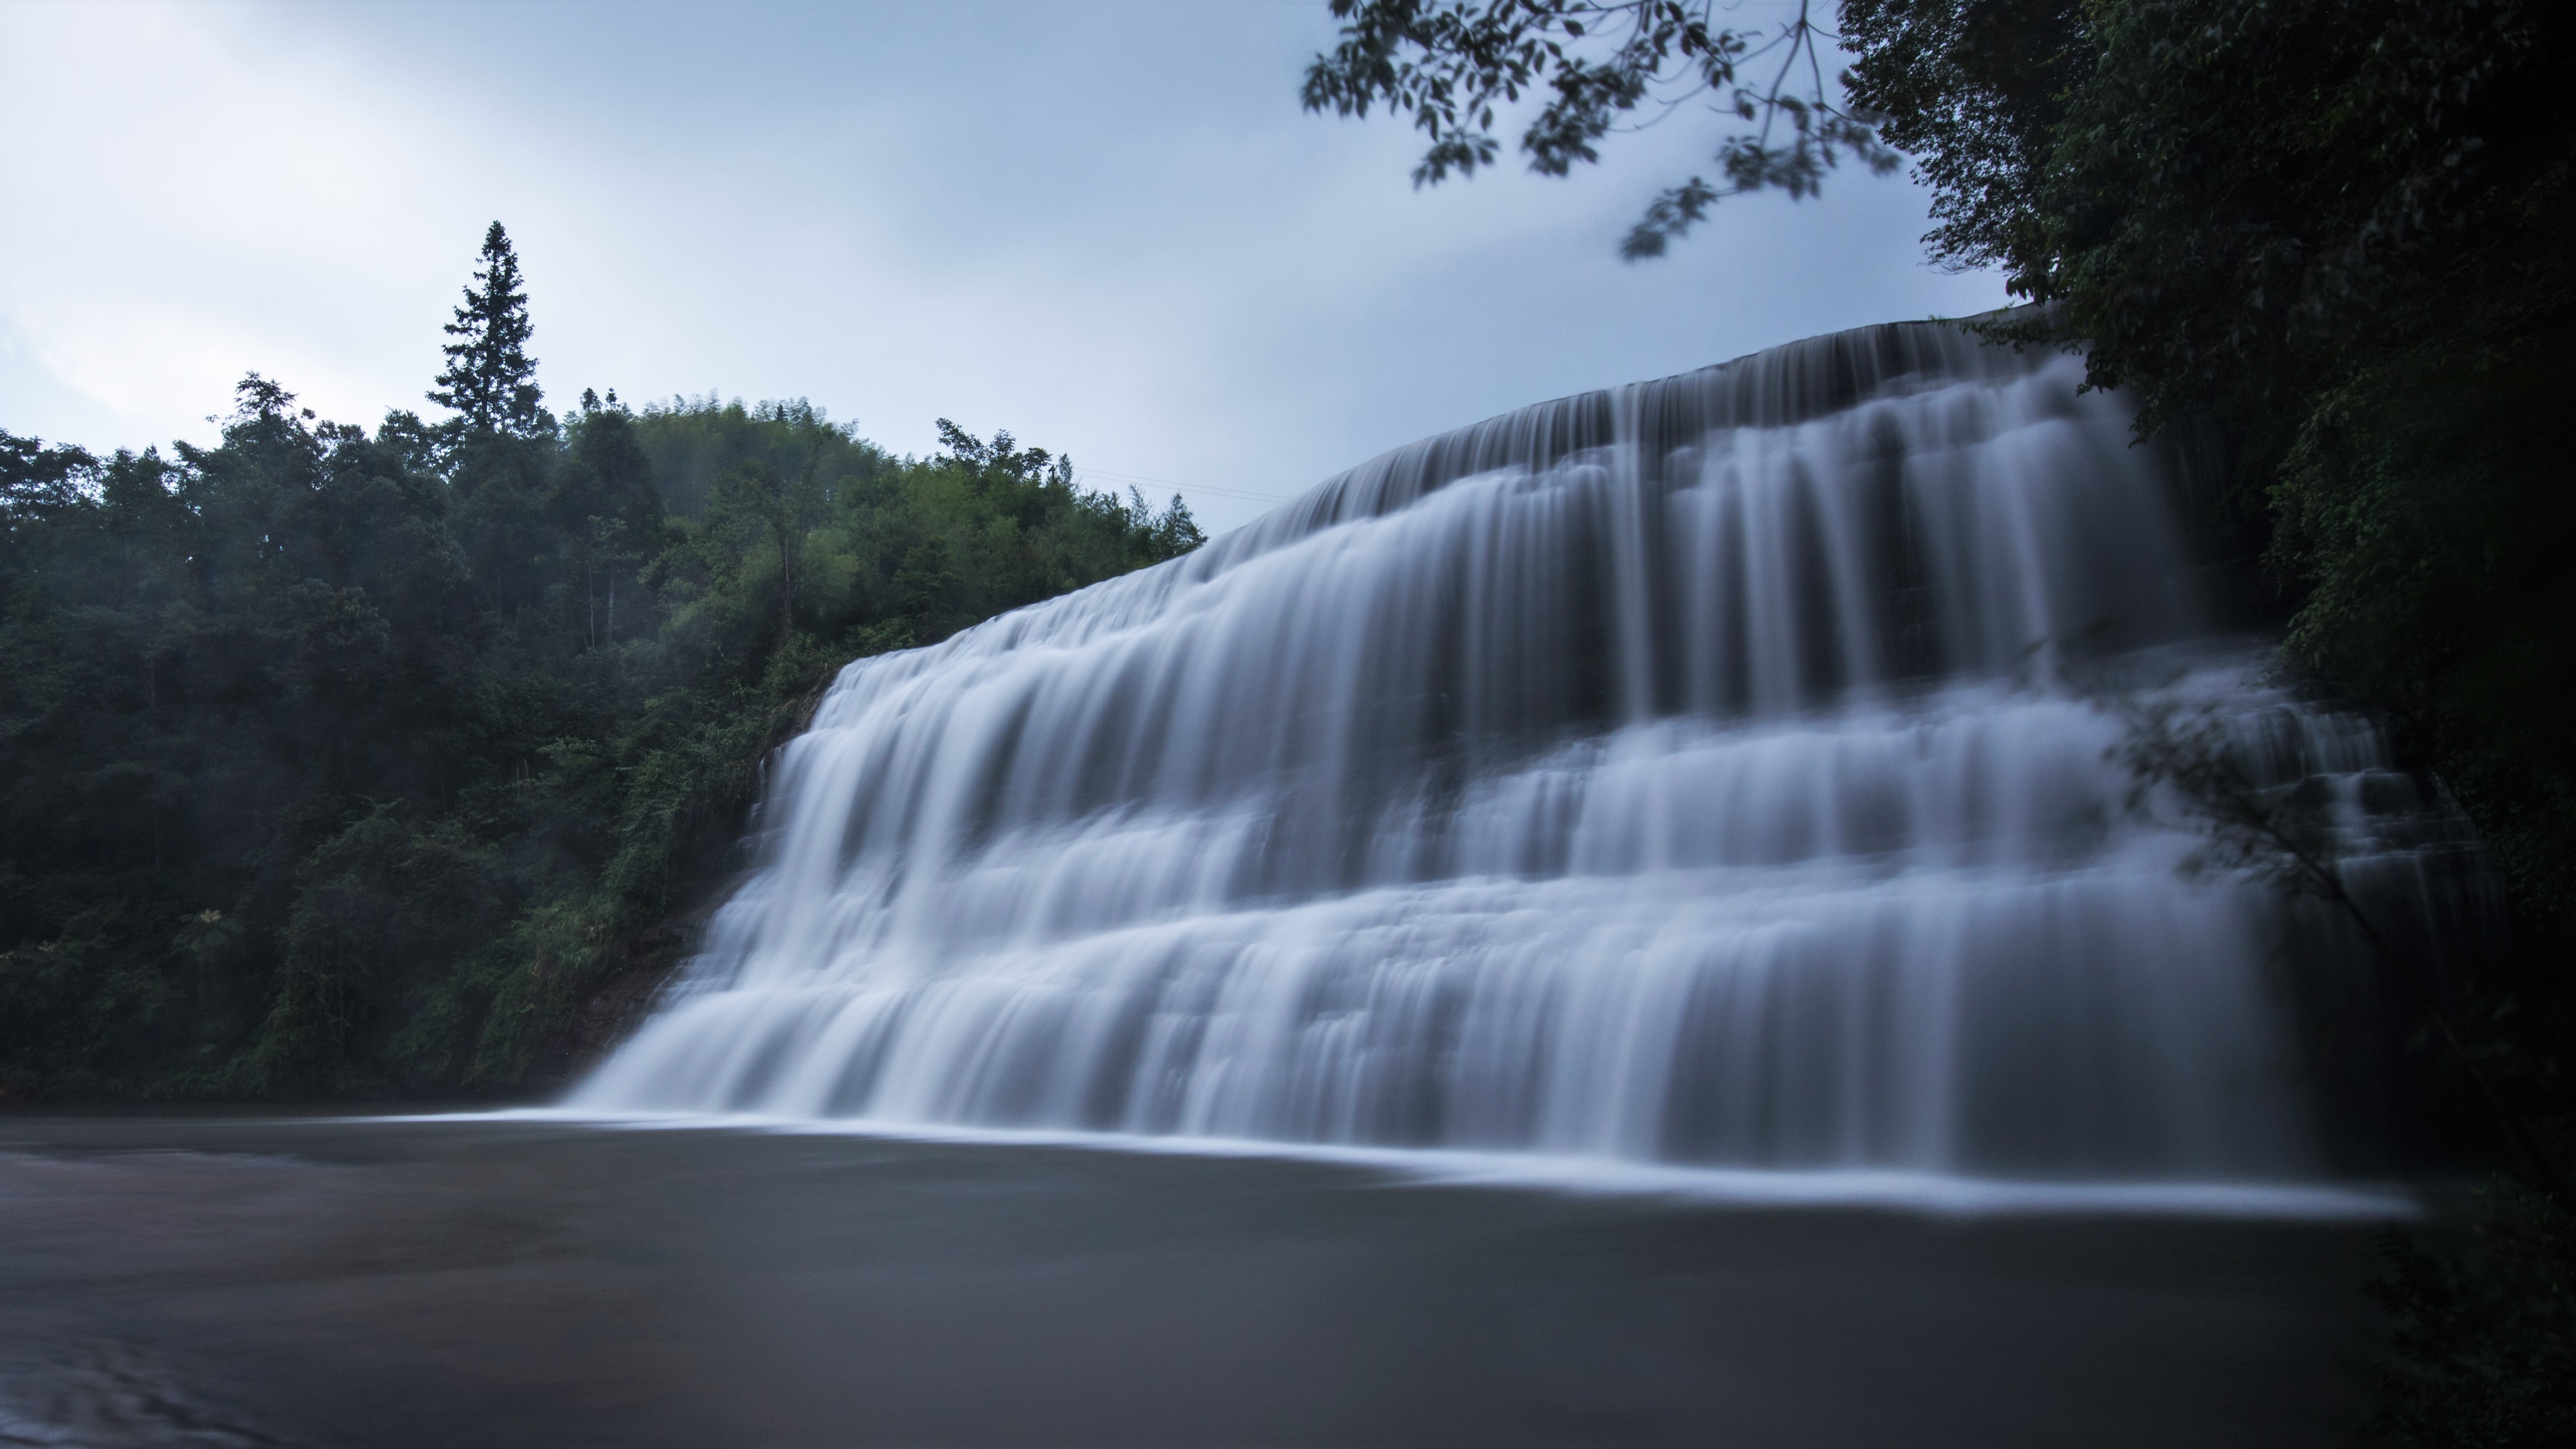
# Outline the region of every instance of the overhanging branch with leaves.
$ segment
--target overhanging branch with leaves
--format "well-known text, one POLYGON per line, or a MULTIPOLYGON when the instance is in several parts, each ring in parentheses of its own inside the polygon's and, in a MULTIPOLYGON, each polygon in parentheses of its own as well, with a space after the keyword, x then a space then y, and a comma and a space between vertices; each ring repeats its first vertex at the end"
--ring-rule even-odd
POLYGON ((1310 63, 1301 94, 1307 110, 1365 119, 1377 107, 1409 116, 1430 142, 1412 177, 1418 187, 1473 174, 1501 156, 1497 122, 1523 101, 1541 102, 1517 141, 1533 172, 1554 177, 1598 160, 1602 138, 1696 106, 1735 123, 1713 152, 1716 181, 1699 173, 1661 191, 1631 228, 1619 248, 1628 260, 1660 255, 1726 198, 1771 189, 1798 199, 1819 194, 1824 175, 1848 158, 1881 175, 1895 170, 1899 155, 1878 136, 1883 117, 1844 103, 1841 72, 1829 82, 1824 61, 1839 37, 1816 22, 1807 3, 1774 29, 1740 29, 1716 24, 1714 0, 1332 0, 1332 13, 1343 21, 1340 43, 1310 63))

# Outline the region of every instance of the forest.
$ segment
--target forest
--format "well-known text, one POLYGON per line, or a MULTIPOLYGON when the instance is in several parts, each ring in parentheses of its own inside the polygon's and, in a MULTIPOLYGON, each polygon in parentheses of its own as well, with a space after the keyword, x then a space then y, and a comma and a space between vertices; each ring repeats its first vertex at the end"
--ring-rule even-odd
POLYGON ((473 1097, 555 1080, 598 1032, 601 988, 654 981, 691 938, 686 916, 729 877, 763 756, 796 730, 835 670, 857 657, 935 642, 980 619, 1188 551, 1202 540, 1186 508, 1083 490, 1067 457, 940 423, 943 453, 895 457, 804 401, 622 403, 613 391, 552 415, 535 385, 527 291, 508 236, 493 224, 431 397, 453 417, 391 411, 374 429, 317 418, 279 380, 246 376, 216 445, 93 454, 3 433, 0 441, 0 1100, 473 1097))

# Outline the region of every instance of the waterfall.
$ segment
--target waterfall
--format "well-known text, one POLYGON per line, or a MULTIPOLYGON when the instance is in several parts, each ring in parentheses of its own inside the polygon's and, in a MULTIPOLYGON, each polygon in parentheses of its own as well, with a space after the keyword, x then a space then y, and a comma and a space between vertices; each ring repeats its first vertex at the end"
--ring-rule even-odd
POLYGON ((1537 405, 1386 454, 1190 556, 994 619, 936 646, 852 663, 776 763, 753 841, 759 863, 660 1012, 575 1091, 574 1106, 1547 1153, 1680 1164, 2199 1179, 2294 1179, 2327 1172, 2327 1137, 2283 946, 2332 931, 2257 882, 2178 871, 2195 837, 2123 807, 2130 783, 2106 756, 2123 726, 2087 692, 2121 678, 2212 702, 2272 777, 2383 798, 2396 789, 2372 730, 2262 684, 2260 650, 2222 636, 2201 604, 2176 502, 2187 473, 2170 449, 2135 445, 2121 400, 2081 389, 2080 359, 1990 347, 1953 325, 1907 323, 1820 338, 1679 377, 1537 405))

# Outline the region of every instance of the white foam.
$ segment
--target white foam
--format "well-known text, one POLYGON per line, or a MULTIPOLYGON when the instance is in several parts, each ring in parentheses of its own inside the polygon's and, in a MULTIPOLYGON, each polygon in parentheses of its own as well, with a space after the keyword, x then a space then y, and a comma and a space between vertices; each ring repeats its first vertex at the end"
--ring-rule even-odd
POLYGON ((1367 1169, 1400 1183, 1550 1192, 1584 1196, 1667 1198, 1714 1205, 1799 1209, 1857 1208, 1946 1216, 2162 1216, 2331 1222, 2409 1220, 2423 1213, 2417 1194, 2403 1184, 1987 1178, 1874 1169, 1758 1170, 1524 1153, 1374 1147, 1240 1138, 987 1128, 894 1121, 770 1117, 756 1114, 603 1114, 561 1106, 471 1112, 291 1120, 304 1125, 535 1123, 621 1130, 825 1136, 976 1146, 1039 1147, 1147 1155, 1308 1162, 1367 1169))
POLYGON ((2072 660, 2108 647, 2182 649, 2192 690, 2286 737, 2285 777, 2375 765, 2376 737, 2254 685, 2242 660, 2190 652, 2200 622, 2158 454, 2129 444, 2129 413, 2064 356, 1996 352, 1937 327, 1822 340, 1702 374, 1546 405, 1389 455, 1201 554, 997 619, 935 647, 853 664, 779 762, 760 820, 761 869, 719 915, 681 990, 571 1097, 585 1112, 678 1112, 1092 1134, 1081 1140, 1320 1142, 1426 1164, 1716 1162, 1755 1173, 1729 1192, 1975 1199, 2027 1177, 2291 1182, 2323 1174, 2302 1063, 2272 962, 2292 921, 2260 885, 2177 875, 2194 838, 2124 810, 2130 779, 2106 755, 2122 724, 2068 685, 2072 660))

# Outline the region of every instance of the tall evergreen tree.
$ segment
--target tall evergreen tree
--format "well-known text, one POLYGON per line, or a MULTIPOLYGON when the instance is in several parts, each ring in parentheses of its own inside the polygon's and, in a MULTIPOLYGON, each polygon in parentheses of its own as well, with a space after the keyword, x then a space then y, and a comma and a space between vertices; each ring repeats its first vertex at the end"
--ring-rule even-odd
POLYGON ((518 259, 504 228, 496 219, 487 230, 473 280, 445 332, 456 340, 443 345, 447 363, 427 399, 463 414, 466 425, 474 431, 525 436, 539 429, 541 393, 534 379, 536 362, 525 351, 532 332, 518 259))

